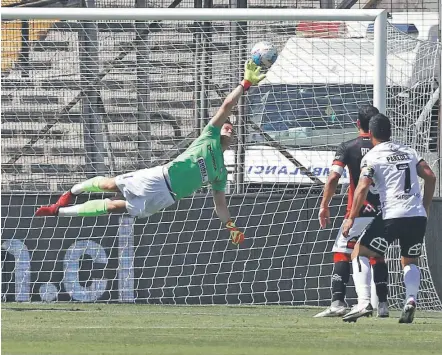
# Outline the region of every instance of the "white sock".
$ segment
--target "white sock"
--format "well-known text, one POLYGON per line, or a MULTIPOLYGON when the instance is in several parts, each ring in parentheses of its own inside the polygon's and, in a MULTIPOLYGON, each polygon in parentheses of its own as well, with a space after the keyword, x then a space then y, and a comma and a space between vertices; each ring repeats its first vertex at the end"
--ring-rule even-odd
POLYGON ((79 213, 82 205, 81 204, 79 205, 75 205, 67 207, 63 207, 59 208, 58 215, 60 217, 66 217, 79 216, 79 213))
POLYGON ((372 273, 371 282, 371 302, 370 302, 374 309, 378 309, 379 301, 377 294, 376 286, 374 280, 374 275, 373 268, 371 268, 371 275, 372 273))
POLYGON ((108 213, 108 205, 109 199, 105 199, 103 200, 91 200, 86 202, 82 204, 59 208, 58 212, 58 216, 64 216, 62 217, 72 216, 91 217, 103 215, 108 213))
POLYGON ((84 192, 83 185, 83 183, 77 183, 79 184, 75 184, 70 190, 70 192, 74 195, 78 195, 84 192))
POLYGON ((413 264, 409 264, 404 267, 404 282, 406 289, 406 300, 410 300, 408 299, 412 298, 415 300, 417 299, 417 295, 419 290, 420 282, 420 271, 417 265, 413 264))
POLYGON ((102 176, 98 176, 93 178, 92 178, 82 182, 75 185, 71 188, 71 193, 75 195, 78 195, 84 192, 102 192, 106 191, 102 189, 98 186, 101 180, 106 179, 102 176))
POLYGON ((353 278, 357 294, 358 294, 358 305, 365 306, 370 303, 371 293, 371 267, 368 258, 364 256, 360 256, 352 260, 353 274, 353 278))

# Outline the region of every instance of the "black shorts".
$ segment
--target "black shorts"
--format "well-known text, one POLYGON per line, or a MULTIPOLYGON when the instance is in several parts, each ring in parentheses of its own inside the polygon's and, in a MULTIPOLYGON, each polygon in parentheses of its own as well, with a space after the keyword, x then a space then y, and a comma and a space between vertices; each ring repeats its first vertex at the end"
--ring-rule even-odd
POLYGON ((379 214, 362 234, 359 240, 360 244, 377 253, 383 255, 387 252, 388 246, 398 239, 401 249, 401 256, 412 258, 420 256, 426 228, 427 218, 425 217, 407 217, 392 219, 390 219, 383 221, 381 216, 379 214))

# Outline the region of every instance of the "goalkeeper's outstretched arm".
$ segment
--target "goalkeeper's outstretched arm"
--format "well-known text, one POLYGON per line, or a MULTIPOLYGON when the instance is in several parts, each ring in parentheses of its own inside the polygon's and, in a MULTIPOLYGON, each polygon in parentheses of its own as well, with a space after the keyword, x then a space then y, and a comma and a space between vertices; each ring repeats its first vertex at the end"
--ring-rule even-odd
POLYGON ((240 85, 238 85, 227 97, 224 101, 222 105, 218 110, 214 117, 210 120, 210 124, 216 127, 222 127, 227 120, 230 115, 233 108, 238 102, 244 91, 244 88, 240 85))
POLYGON ((251 85, 255 85, 265 78, 265 74, 260 73, 261 68, 256 65, 253 61, 248 61, 245 65, 244 79, 226 98, 214 117, 210 120, 210 124, 217 127, 222 127, 227 120, 230 115, 233 108, 238 102, 243 93, 248 90, 251 85))
POLYGON ((221 191, 213 190, 213 196, 215 208, 215 211, 220 220, 225 224, 230 221, 231 218, 230 213, 228 208, 224 191, 221 191))

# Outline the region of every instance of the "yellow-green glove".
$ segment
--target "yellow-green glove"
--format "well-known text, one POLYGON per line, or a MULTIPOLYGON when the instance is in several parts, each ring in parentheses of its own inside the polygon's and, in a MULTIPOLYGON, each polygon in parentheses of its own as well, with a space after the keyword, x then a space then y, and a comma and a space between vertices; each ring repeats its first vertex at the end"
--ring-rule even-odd
POLYGON ((261 67, 257 66, 252 60, 248 60, 245 64, 244 80, 240 83, 244 87, 244 91, 247 91, 251 85, 255 85, 265 78, 266 75, 260 73, 261 69, 261 67))
POLYGON ((231 239, 233 244, 237 245, 242 243, 244 240, 244 234, 240 231, 238 230, 233 221, 230 221, 226 223, 226 228, 229 230, 231 239))

